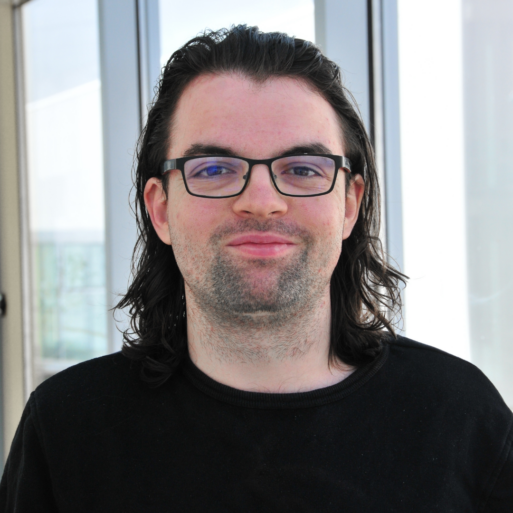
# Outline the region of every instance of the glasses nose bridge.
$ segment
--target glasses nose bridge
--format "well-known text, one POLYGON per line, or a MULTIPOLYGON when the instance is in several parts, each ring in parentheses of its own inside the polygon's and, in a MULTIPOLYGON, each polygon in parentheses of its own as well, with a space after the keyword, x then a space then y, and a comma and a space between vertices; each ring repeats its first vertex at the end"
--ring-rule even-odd
POLYGON ((249 181, 251 178, 252 172, 254 167, 261 165, 267 167, 271 181, 272 185, 276 188, 276 185, 273 177, 272 166, 273 161, 268 159, 256 160, 251 160, 247 159, 248 167, 248 181, 247 186, 249 186, 249 181))

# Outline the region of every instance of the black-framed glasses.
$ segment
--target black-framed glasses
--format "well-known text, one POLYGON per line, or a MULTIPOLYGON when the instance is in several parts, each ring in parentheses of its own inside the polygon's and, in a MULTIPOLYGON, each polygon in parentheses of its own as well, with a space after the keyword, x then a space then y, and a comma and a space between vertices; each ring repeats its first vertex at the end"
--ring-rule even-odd
POLYGON ((342 169, 346 172, 351 173, 351 164, 348 158, 343 156, 324 154, 304 154, 279 157, 261 160, 256 160, 235 156, 212 155, 188 157, 166 160, 162 165, 161 171, 162 175, 174 169, 180 170, 188 193, 194 196, 209 198, 227 198, 240 195, 248 184, 253 166, 260 164, 266 165, 269 169, 272 181, 278 192, 285 196, 302 197, 318 196, 330 193, 335 186, 338 170, 342 169))

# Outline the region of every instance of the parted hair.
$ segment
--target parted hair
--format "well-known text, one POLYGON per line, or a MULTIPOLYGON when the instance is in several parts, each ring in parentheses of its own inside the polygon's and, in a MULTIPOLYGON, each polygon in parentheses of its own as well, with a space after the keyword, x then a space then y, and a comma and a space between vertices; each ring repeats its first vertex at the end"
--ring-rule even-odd
POLYGON ((407 278, 388 263, 379 238, 380 220, 380 205, 379 188, 373 149, 350 92, 343 86, 339 67, 324 55, 313 43, 281 33, 264 33, 253 27, 240 25, 217 31, 208 31, 192 39, 172 55, 163 69, 154 100, 137 146, 135 173, 135 212, 138 236, 132 259, 132 279, 127 291, 115 308, 129 310, 131 318, 130 328, 124 332, 123 355, 141 362, 141 378, 153 386, 161 385, 172 375, 187 354, 187 334, 184 283, 171 246, 164 244, 158 237, 144 203, 144 187, 152 176, 161 179, 159 169, 167 155, 173 118, 180 96, 193 79, 204 74, 236 73, 258 82, 279 77, 288 77, 303 81, 330 104, 338 116, 344 137, 345 155, 351 160, 352 170, 348 180, 359 174, 364 178, 365 190, 358 218, 351 234, 344 242, 343 250, 331 279, 331 319, 330 361, 339 359, 349 365, 360 366, 375 359, 381 352, 384 337, 395 336, 393 321, 401 312, 400 284, 407 278))

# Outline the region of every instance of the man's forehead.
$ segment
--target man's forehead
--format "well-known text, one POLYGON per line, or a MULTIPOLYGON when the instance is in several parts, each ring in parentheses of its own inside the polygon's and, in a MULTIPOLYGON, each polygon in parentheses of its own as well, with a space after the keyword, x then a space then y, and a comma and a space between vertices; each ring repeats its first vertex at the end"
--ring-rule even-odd
MULTIPOLYGON (((254 122, 271 119, 275 122, 279 120, 281 114, 286 113, 287 117, 281 119, 282 123, 294 117, 300 117, 313 109, 318 112, 321 108, 333 110, 323 97, 306 84, 304 80, 287 77, 273 77, 261 82, 240 74, 229 73, 201 75, 195 78, 185 89, 179 98, 175 114, 175 122, 184 121, 187 126, 192 122, 190 115, 201 116, 202 120, 213 117, 218 121, 224 119, 234 124, 243 124, 248 117, 254 122), (188 114, 180 119, 181 112, 188 114)), ((254 128, 259 128, 257 123, 254 128)))
POLYGON ((230 71, 228 72, 203 73, 191 80, 184 89, 180 96, 179 103, 184 98, 192 94, 194 90, 198 90, 202 89, 207 90, 211 94, 225 89, 228 84, 236 84, 243 87, 247 94, 257 94, 262 93, 267 97, 273 94, 286 94, 289 87, 301 89, 308 94, 314 94, 323 97, 320 93, 312 84, 302 77, 284 76, 270 76, 264 79, 257 79, 241 72, 230 71))
POLYGON ((323 146, 321 153, 327 149, 332 153, 341 153, 342 133, 338 117, 331 105, 320 95, 316 93, 302 81, 286 77, 274 78, 259 84, 249 78, 233 74, 202 75, 191 82, 184 91, 178 103, 173 119, 170 136, 170 150, 175 154, 168 157, 184 155, 186 151, 190 154, 199 145, 224 148, 238 155, 242 150, 251 151, 252 147, 269 148, 265 155, 260 154, 255 158, 264 158, 285 153, 291 148, 297 146, 323 146))

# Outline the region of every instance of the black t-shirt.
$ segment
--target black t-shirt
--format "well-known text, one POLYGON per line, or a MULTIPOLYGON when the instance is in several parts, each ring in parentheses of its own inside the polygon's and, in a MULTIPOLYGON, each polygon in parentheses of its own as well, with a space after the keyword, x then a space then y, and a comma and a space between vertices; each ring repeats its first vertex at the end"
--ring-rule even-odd
POLYGON ((386 342, 381 356, 337 385, 305 393, 271 394, 240 391, 215 382, 187 361, 165 385, 153 390, 140 380, 138 366, 118 353, 80 364, 47 380, 32 394, 18 428, 0 487, 0 512, 15 512, 145 512, 333 512, 388 513, 513 512, 513 415, 491 383, 475 366, 433 348, 402 338, 395 342, 386 342))

